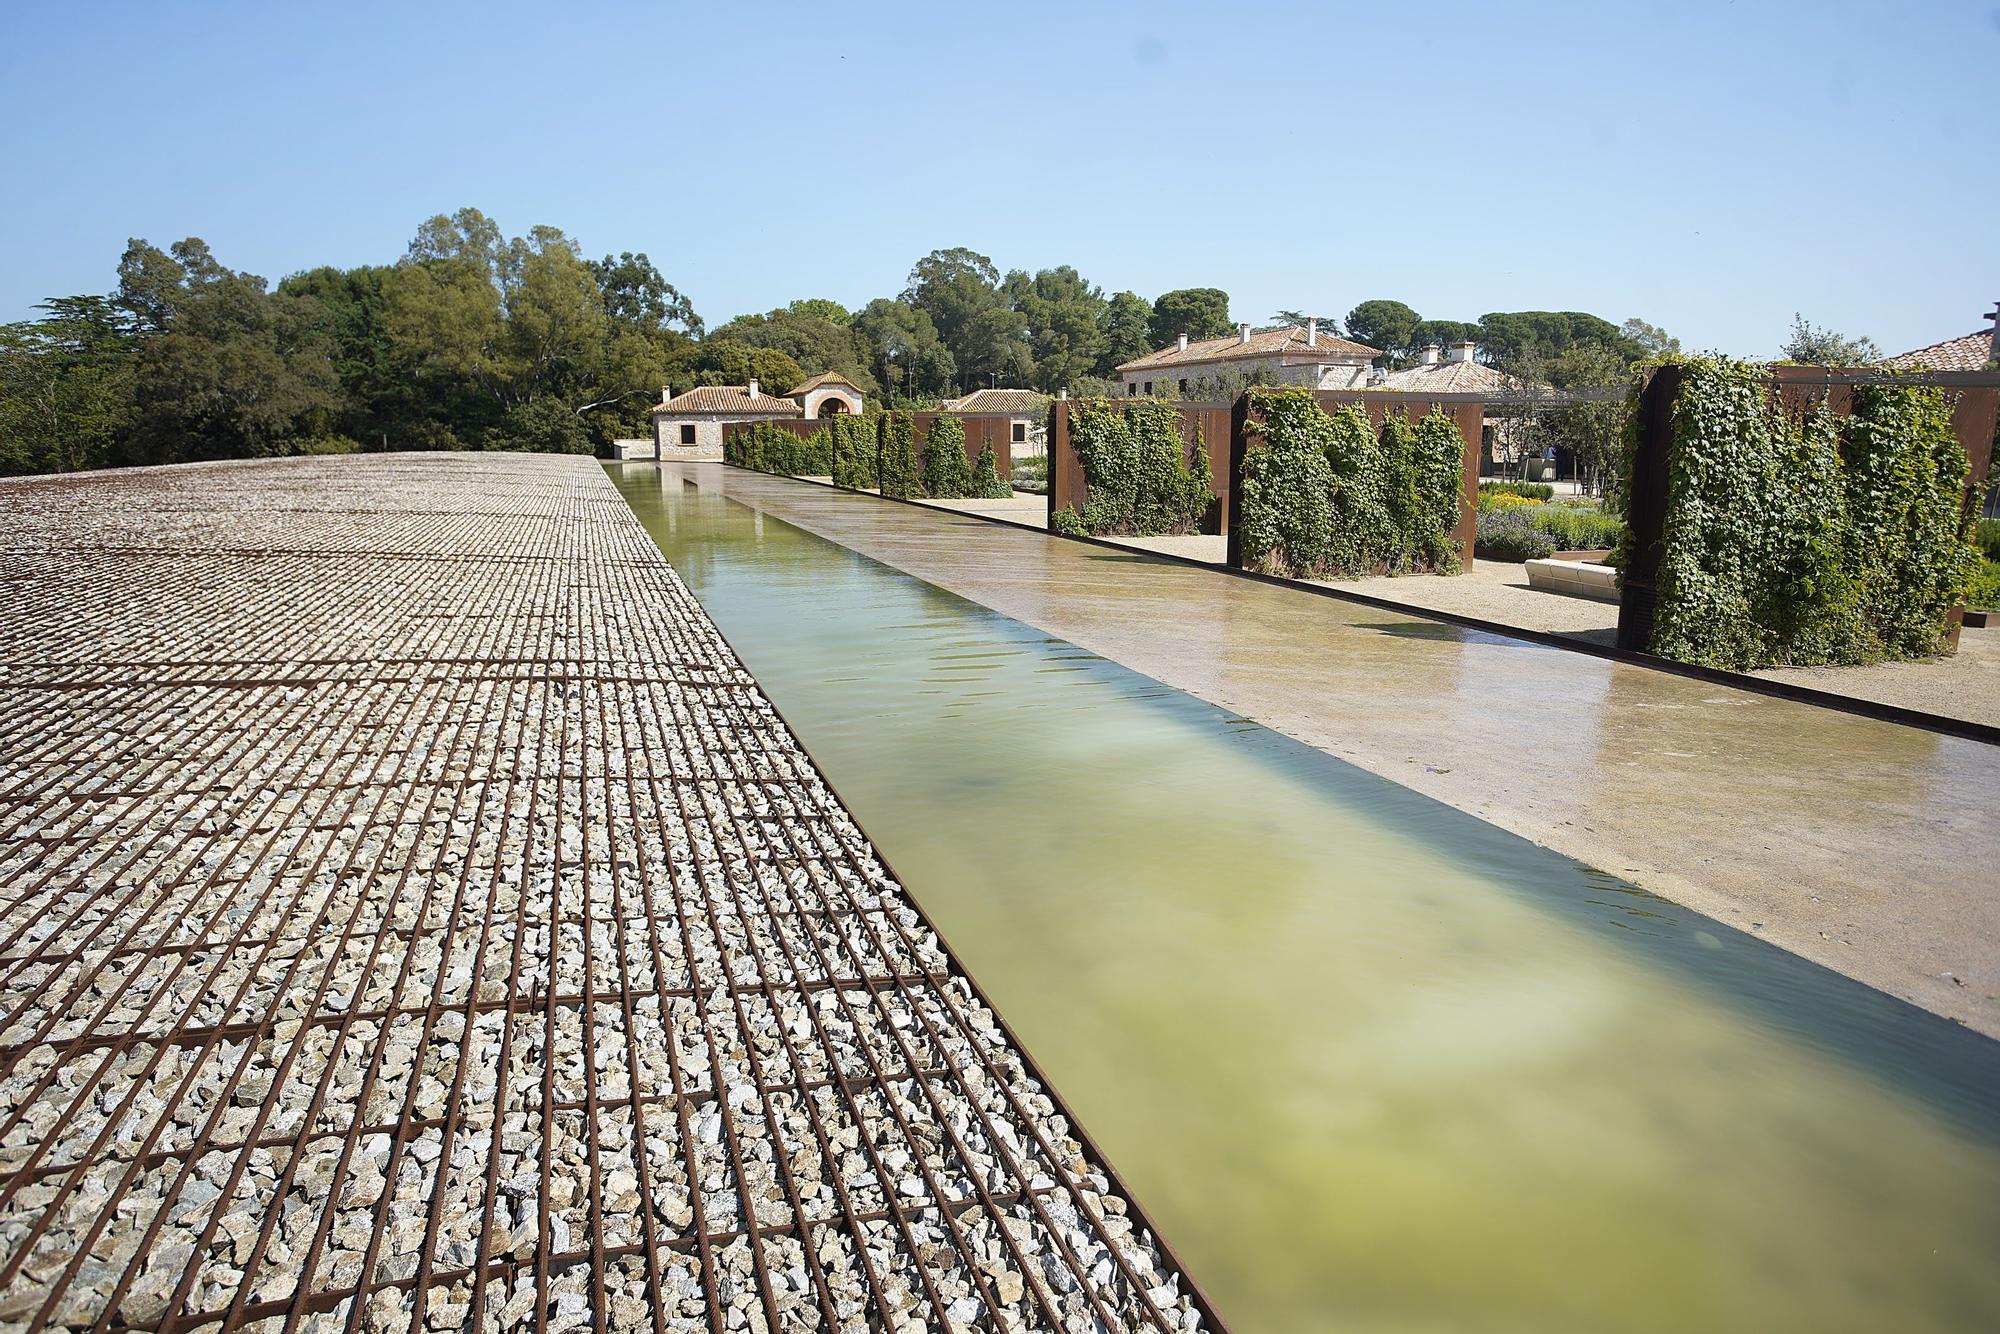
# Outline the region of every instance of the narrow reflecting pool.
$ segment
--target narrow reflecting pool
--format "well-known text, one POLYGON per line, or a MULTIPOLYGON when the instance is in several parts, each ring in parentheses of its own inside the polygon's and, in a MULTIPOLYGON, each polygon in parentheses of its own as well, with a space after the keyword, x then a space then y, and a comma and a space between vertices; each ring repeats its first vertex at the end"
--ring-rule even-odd
POLYGON ((890 858, 1239 1331, 1991 1330, 2000 1326, 2000 1046, 1078 649, 693 485, 675 466, 611 466, 619 487, 890 858))

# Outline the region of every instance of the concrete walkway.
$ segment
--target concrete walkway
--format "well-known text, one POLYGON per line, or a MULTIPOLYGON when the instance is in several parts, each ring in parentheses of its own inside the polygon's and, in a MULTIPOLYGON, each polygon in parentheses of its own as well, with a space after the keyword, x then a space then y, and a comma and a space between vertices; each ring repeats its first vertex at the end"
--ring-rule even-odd
POLYGON ((1217 573, 733 468, 677 465, 678 474, 1269 726, 1992 1036, 2000 1035, 2000 749, 1217 573))
POLYGON ((0 482, 0 1320, 5 1328, 504 1330, 1218 1329, 1149 1224, 898 884, 594 459, 434 453, 201 465, 0 482))

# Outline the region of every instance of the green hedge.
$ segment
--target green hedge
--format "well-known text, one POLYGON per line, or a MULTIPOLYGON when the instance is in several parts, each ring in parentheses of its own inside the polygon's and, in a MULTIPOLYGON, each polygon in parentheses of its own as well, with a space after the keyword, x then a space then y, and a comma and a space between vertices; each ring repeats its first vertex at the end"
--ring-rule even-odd
POLYGON ((1821 409, 1798 417, 1776 401, 1767 367, 1719 358, 1673 358, 1685 377, 1675 400, 1652 651, 1677 660, 1735 669, 1791 664, 1836 664, 1929 656, 1940 650, 1947 610, 1965 599, 1979 562, 1960 512, 1968 462, 1950 427, 1950 409, 1936 387, 1895 383, 1855 386, 1851 416, 1843 418, 1821 409))
POLYGON ((1088 498, 1081 512, 1067 508, 1051 515, 1052 530, 1072 535, 1159 535, 1194 531, 1213 500, 1206 443, 1197 435, 1191 462, 1181 434, 1179 409, 1167 401, 1146 399, 1122 403, 1104 399, 1081 399, 1071 402, 1069 438, 1088 484, 1088 498))
POLYGON ((983 446, 973 466, 971 490, 971 495, 980 498, 1006 498, 1012 496, 1012 486, 998 477, 996 453, 990 443, 983 446))
POLYGON ((1362 404, 1350 404, 1329 415, 1306 389, 1251 389, 1251 407, 1263 420, 1245 443, 1240 502, 1243 556, 1252 569, 1294 577, 1342 576, 1421 569, 1444 573, 1456 571, 1460 562, 1451 540, 1461 509, 1464 441, 1450 415, 1437 410, 1414 424, 1403 413, 1387 413, 1380 428, 1372 427, 1362 404))
POLYGON ((1509 481, 1480 481, 1477 489, 1482 496, 1500 494, 1512 495, 1539 501, 1551 501, 1554 496, 1553 484, 1509 481))

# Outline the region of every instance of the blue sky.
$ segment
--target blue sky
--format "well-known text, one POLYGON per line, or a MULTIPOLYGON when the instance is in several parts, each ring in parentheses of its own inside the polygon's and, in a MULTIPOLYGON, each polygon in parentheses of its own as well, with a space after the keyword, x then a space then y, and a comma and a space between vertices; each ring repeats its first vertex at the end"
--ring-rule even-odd
POLYGON ((1007 269, 1073 264, 1108 291, 1223 286, 1239 319, 1261 320, 1282 306, 1338 314, 1369 297, 1395 297, 1438 319, 1533 307, 1649 318, 1697 347, 1770 355, 1795 312, 1896 351, 1972 330, 2000 293, 2000 2, 1783 4, 1224 3, 913 5, 114 4, 13 0, 0 10, 0 113, 8 129, 0 213, 0 320, 25 317, 44 295, 109 290, 125 239, 203 236, 226 264, 275 277, 304 266, 393 261, 424 216, 475 204, 513 234, 541 222, 564 228, 590 253, 645 250, 711 323, 811 294, 854 305, 899 291, 912 261, 935 247, 969 245, 1007 269))

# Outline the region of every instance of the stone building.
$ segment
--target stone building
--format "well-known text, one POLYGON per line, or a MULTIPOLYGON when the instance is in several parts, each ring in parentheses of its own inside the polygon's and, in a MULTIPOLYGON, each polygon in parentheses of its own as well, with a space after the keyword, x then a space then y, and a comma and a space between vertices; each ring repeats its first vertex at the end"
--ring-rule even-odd
POLYGON ((1319 330, 1316 319, 1303 326, 1253 332, 1248 324, 1239 325, 1236 336, 1190 342, 1184 334, 1175 345, 1125 363, 1117 368, 1126 395, 1184 395, 1202 382, 1262 375, 1271 383, 1326 389, 1356 388, 1365 384, 1371 362, 1380 354, 1379 350, 1319 330))
POLYGON ((652 441, 619 442, 620 459, 645 457, 644 450, 654 459, 720 459, 722 455, 722 427, 725 422, 826 417, 864 412, 864 398, 861 389, 834 372, 814 376, 783 396, 765 395, 754 378, 745 386, 700 386, 672 398, 663 389, 661 402, 652 408, 652 441))
POLYGON ((987 388, 941 404, 942 411, 966 414, 1004 414, 1011 419, 1011 455, 1016 458, 1038 456, 1046 453, 1046 428, 1050 396, 1032 390, 1007 388, 987 388))

